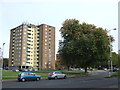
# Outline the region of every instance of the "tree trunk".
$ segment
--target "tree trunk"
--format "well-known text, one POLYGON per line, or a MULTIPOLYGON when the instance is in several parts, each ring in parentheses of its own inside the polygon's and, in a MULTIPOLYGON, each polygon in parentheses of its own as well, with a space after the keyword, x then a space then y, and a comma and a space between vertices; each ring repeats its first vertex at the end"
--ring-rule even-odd
POLYGON ((70 66, 67 66, 69 72, 69 70, 70 66))
POLYGON ((85 67, 85 73, 87 73, 87 67, 85 67))

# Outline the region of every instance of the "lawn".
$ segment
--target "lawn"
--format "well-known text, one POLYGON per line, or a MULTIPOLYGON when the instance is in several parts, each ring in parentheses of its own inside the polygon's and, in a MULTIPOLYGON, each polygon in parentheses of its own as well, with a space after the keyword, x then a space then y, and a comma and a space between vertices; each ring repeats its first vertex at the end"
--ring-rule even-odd
MULTIPOLYGON (((3 70, 2 76, 3 80, 6 79, 17 79, 18 75, 21 71, 17 72, 14 72, 10 70, 3 70)), ((62 70, 58 70, 60 71, 68 76, 72 76, 81 75, 87 74, 85 72, 81 71, 70 71, 62 70)), ((58 71, 56 70, 44 70, 40 71, 29 71, 35 73, 36 73, 36 74, 41 76, 42 77, 47 77, 48 73, 54 71, 58 71)))
POLYGON ((118 72, 116 72, 112 74, 112 77, 120 77, 120 73, 118 72))

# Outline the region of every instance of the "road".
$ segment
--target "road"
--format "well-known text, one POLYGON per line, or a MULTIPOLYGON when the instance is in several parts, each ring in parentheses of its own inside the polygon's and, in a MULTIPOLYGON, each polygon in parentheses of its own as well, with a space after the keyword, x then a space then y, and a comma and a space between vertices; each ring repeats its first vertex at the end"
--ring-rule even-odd
POLYGON ((96 72, 92 72, 92 74, 88 76, 83 76, 72 78, 63 79, 53 80, 47 80, 43 79, 45 80, 35 81, 19 82, 17 81, 3 81, 2 86, 4 88, 118 88, 118 78, 105 78, 105 77, 107 74, 107 72, 103 71, 94 71, 96 72))

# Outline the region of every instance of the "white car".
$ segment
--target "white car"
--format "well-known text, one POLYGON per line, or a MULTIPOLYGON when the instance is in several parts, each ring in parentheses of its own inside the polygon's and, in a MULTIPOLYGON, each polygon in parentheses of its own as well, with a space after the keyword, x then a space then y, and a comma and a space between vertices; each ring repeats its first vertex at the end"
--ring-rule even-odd
POLYGON ((57 79, 62 78, 66 79, 67 78, 66 74, 62 74, 61 72, 51 72, 48 74, 48 78, 49 80, 52 79, 57 79))
POLYGON ((107 68, 102 69, 105 71, 107 71, 107 68))
POLYGON ((14 69, 11 71, 17 72, 20 70, 18 69, 14 69))

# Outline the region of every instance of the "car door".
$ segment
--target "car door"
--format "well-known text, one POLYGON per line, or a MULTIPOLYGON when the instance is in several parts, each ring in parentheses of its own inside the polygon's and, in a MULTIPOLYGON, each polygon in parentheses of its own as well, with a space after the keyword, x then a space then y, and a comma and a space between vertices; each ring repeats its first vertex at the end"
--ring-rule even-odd
POLYGON ((60 77, 58 72, 55 72, 55 76, 57 76, 57 78, 61 78, 60 77))
POLYGON ((29 76, 27 72, 23 74, 23 78, 26 78, 24 79, 29 80, 29 76))
POLYGON ((29 73, 29 80, 35 80, 35 74, 31 73, 29 73))
POLYGON ((59 77, 62 78, 64 77, 62 73, 60 71, 59 73, 59 77))
POLYGON ((61 73, 60 72, 56 72, 57 79, 58 78, 62 78, 61 73))

